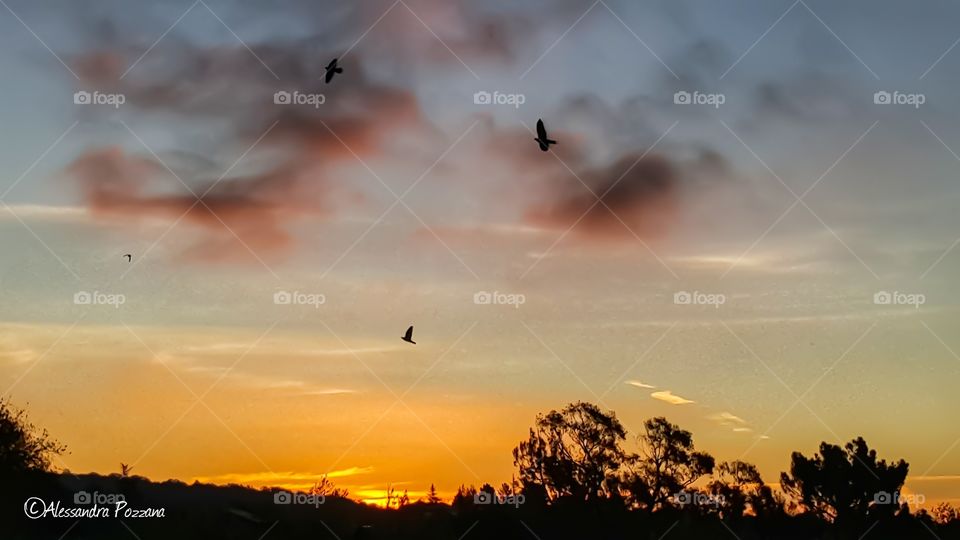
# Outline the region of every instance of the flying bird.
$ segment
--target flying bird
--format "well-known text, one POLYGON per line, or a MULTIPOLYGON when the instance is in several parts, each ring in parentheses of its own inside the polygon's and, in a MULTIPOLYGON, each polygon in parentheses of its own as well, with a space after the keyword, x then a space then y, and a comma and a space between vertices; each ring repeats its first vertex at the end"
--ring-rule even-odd
POLYGON ((124 257, 126 257, 128 260, 128 262, 132 261, 132 255, 130 254, 125 254, 124 257))
POLYGON ((343 68, 338 67, 338 59, 334 58, 325 68, 326 71, 325 80, 326 83, 330 83, 333 78, 335 74, 343 73, 343 68))
POLYGON ((401 339, 412 344, 416 344, 416 342, 412 340, 413 334, 413 326, 410 326, 406 331, 405 335, 401 337, 403 338, 401 339))
POLYGON ((549 146, 552 144, 557 144, 556 140, 549 139, 545 128, 542 119, 539 119, 537 123, 537 136, 534 140, 539 143, 540 149, 545 152, 549 150, 549 146))

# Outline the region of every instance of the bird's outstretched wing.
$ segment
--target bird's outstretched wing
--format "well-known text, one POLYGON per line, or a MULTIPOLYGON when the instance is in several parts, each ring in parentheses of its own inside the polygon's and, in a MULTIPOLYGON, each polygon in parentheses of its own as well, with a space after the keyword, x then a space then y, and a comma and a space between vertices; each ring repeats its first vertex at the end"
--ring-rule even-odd
POLYGON ((413 330, 413 326, 410 326, 406 331, 404 338, 409 341, 410 340, 412 340, 413 330))
POLYGON ((336 73, 342 73, 343 69, 338 67, 338 59, 334 57, 326 67, 325 82, 329 84, 336 73))
POLYGON ((547 139, 547 135, 544 124, 542 119, 538 119, 537 126, 537 134, 540 139, 547 139))

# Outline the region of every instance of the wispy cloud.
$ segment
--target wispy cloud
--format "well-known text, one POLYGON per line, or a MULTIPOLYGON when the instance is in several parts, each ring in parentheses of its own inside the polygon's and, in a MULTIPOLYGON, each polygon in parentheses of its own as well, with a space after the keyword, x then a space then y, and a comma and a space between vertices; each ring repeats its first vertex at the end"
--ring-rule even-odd
POLYGON ((625 384, 639 388, 652 389, 656 388, 655 386, 644 383, 638 380, 626 380, 625 384))
POLYGON ((696 402, 673 394, 670 390, 660 391, 651 393, 651 397, 658 400, 666 402, 673 405, 678 405, 691 404, 696 402))
POLYGON ((350 389, 336 388, 330 388, 326 389, 323 389, 306 391, 298 395, 305 396, 316 396, 329 395, 352 394, 357 392, 357 390, 350 389))
POLYGON ((9 361, 16 364, 29 362, 33 360, 37 357, 37 353, 32 349, 23 348, 23 349, 0 351, 0 360, 9 361))
POLYGON ((921 475, 917 476, 910 476, 910 482, 925 481, 960 481, 960 475, 921 475))
POLYGON ((294 485, 311 484, 318 481, 325 476, 331 479, 355 476, 374 472, 374 467, 369 466, 365 467, 355 467, 323 473, 315 472, 295 472, 291 471, 281 472, 228 473, 212 476, 195 477, 194 481, 213 484, 234 484, 264 486, 274 486, 281 487, 294 485))
POLYGON ((707 416, 707 418, 716 422, 721 426, 731 428, 733 432, 740 433, 751 433, 754 431, 746 420, 727 411, 717 413, 707 416))
POLYGON ((724 425, 736 425, 743 426, 747 424, 747 423, 744 419, 729 412, 724 411, 719 413, 708 416, 709 419, 716 421, 724 425))
MULTIPOLYGON (((243 372, 239 370, 233 370, 230 380, 234 385, 265 390, 288 391, 286 395, 295 396, 324 396, 350 394, 357 393, 359 390, 339 387, 328 387, 314 384, 306 380, 291 378, 279 378, 274 376, 243 372)), ((187 373, 209 376, 216 376, 231 371, 229 367, 214 365, 190 365, 181 370, 187 373)), ((167 362, 171 357, 162 352, 158 357, 158 361, 167 362)), ((0 359, 4 354, 0 352, 0 359)))
POLYGON ((27 204, 11 204, 6 207, 0 209, 0 219, 15 219, 14 215, 23 219, 46 219, 50 221, 81 221, 88 218, 88 213, 86 209, 78 206, 62 206, 27 204))
MULTIPOLYGON (((350 349, 337 347, 323 348, 295 348, 280 346, 271 347, 269 343, 257 348, 263 354, 283 354, 289 356, 352 356, 356 354, 374 354, 390 352, 402 349, 401 347, 384 345, 380 346, 361 347, 350 349)), ((250 348, 250 343, 230 342, 205 345, 195 345, 183 347, 179 350, 189 353, 226 353, 243 352, 250 348)), ((175 350, 168 354, 178 354, 175 350)))

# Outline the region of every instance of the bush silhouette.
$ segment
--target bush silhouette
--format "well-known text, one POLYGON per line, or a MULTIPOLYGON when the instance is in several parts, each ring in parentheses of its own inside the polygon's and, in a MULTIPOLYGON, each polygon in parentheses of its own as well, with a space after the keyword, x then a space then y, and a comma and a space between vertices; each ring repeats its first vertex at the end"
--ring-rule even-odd
POLYGON ((66 447, 50 437, 46 430, 38 428, 29 422, 25 411, 12 405, 8 399, 0 399, 0 472, 3 476, 28 472, 47 471, 51 470, 53 458, 66 452, 66 447))

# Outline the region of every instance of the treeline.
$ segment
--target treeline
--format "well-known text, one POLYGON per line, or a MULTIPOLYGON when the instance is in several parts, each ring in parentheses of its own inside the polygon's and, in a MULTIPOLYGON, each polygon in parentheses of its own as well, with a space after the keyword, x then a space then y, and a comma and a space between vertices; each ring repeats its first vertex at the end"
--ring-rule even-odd
POLYGON ((614 413, 582 401, 538 416, 527 437, 512 450, 516 472, 509 484, 461 487, 450 503, 440 500, 432 484, 426 500, 411 501, 406 493, 392 493, 387 510, 349 501, 349 494, 323 478, 308 494, 292 495, 277 489, 157 482, 131 475, 127 465, 117 474, 106 476, 52 472, 53 459, 65 449, 44 431, 28 423, 25 413, 0 399, 0 523, 4 524, 2 538, 130 539, 131 528, 141 540, 176 537, 214 539, 222 538, 313 539, 454 539, 507 538, 645 539, 728 538, 740 540, 925 539, 960 540, 960 521, 956 507, 943 503, 931 511, 911 512, 908 496, 900 493, 910 468, 904 460, 886 462, 860 437, 842 446, 822 443, 814 456, 792 453, 789 470, 780 474, 778 490, 765 482, 754 465, 742 461, 722 462, 695 447, 692 434, 660 416, 645 421, 641 432, 630 437, 614 413), (132 508, 164 507, 165 517, 153 520, 68 520, 26 518, 21 508, 26 497, 78 502, 83 494, 124 498, 132 508))
POLYGON ((528 436, 512 450, 517 473, 512 482, 501 486, 461 487, 453 501, 454 508, 468 508, 472 504, 511 506, 604 508, 639 513, 674 515, 687 522, 720 523, 732 532, 736 530, 772 532, 785 526, 795 531, 801 523, 815 537, 859 538, 869 532, 877 538, 883 533, 897 538, 928 537, 936 529, 955 538, 960 530, 960 510, 946 502, 912 514, 910 504, 919 498, 901 493, 910 467, 904 460, 886 462, 860 437, 840 446, 823 442, 812 458, 793 451, 789 471, 780 474, 778 491, 763 480, 755 465, 740 460, 718 463, 710 454, 696 449, 692 434, 660 416, 643 422, 643 431, 634 437, 636 452, 627 451, 628 433, 614 413, 581 401, 538 416, 528 436))

